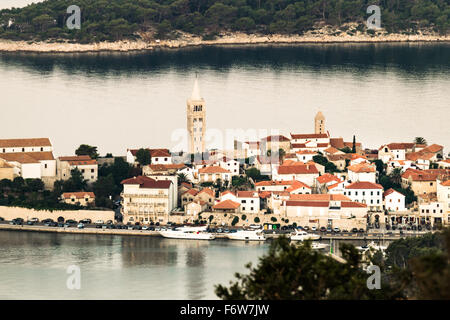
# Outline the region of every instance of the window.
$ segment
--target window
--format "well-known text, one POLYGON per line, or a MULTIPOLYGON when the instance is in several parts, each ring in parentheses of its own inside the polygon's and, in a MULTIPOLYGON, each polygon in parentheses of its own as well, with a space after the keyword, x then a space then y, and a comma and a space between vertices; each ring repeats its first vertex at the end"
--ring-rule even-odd
POLYGON ((91 169, 91 173, 94 173, 95 170, 93 169, 91 169))
POLYGON ((255 208, 251 207, 251 211, 255 210, 253 209, 255 208))
POLYGON ((41 152, 45 150, 43 149, 45 148, 41 147, 41 152))
POLYGON ((22 152, 25 152, 25 148, 22 148, 22 152))
POLYGON ((241 200, 241 203, 246 203, 246 200, 241 200))
POLYGON ((48 167, 48 165, 46 164, 44 166, 46 170, 48 167))

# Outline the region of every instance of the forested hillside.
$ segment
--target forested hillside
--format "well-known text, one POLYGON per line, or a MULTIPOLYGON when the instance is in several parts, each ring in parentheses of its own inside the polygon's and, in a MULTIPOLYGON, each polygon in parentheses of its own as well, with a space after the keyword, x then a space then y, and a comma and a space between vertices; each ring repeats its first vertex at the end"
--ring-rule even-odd
POLYGON ((450 0, 390 0, 376 1, 354 0, 48 0, 41 3, 30 5, 26 7, 0 11, 0 38, 23 40, 69 39, 83 43, 106 40, 111 41, 137 38, 141 32, 153 31, 156 38, 175 38, 177 30, 204 36, 205 40, 213 38, 221 31, 243 31, 249 33, 260 33, 301 34, 315 26, 329 25, 338 27, 347 22, 356 22, 360 24, 359 30, 365 29, 365 22, 369 15, 366 11, 369 5, 376 4, 382 8, 382 26, 389 32, 414 32, 427 28, 446 34, 450 31, 450 0), (66 27, 67 7, 75 4, 81 8, 81 30, 70 30, 66 27))

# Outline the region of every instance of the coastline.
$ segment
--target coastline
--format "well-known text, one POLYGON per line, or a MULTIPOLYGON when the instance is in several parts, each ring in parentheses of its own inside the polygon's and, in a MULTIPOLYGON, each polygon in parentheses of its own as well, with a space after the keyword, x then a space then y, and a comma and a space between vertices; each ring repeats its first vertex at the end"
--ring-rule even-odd
POLYGON ((415 35, 391 34, 374 35, 362 34, 350 35, 346 34, 336 35, 330 35, 321 33, 317 34, 293 35, 257 35, 253 34, 249 35, 242 33, 226 33, 214 40, 204 40, 200 37, 186 34, 175 40, 157 40, 147 41, 141 40, 129 41, 104 42, 89 44, 82 44, 63 42, 35 42, 4 40, 0 38, 0 52, 19 52, 42 53, 78 53, 101 52, 121 52, 144 51, 153 50, 161 48, 167 48, 171 49, 202 46, 230 45, 237 46, 271 44, 279 45, 294 44, 314 44, 375 43, 427 43, 450 42, 450 35, 425 34, 415 35))

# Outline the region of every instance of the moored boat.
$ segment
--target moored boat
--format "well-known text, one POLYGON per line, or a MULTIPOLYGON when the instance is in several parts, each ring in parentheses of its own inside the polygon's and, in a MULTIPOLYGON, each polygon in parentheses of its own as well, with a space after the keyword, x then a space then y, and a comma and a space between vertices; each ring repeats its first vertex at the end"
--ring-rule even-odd
POLYGON ((179 227, 179 228, 164 230, 159 232, 161 236, 166 238, 179 239, 202 240, 212 240, 216 238, 212 233, 206 232, 207 227, 179 227))
POLYGON ((226 236, 231 240, 254 241, 265 241, 266 239, 262 231, 260 230, 239 230, 236 232, 230 233, 226 236))
POLYGON ((311 234, 304 231, 300 231, 298 230, 294 233, 290 235, 290 240, 292 241, 296 241, 313 240, 319 240, 320 238, 320 236, 316 234, 311 234))

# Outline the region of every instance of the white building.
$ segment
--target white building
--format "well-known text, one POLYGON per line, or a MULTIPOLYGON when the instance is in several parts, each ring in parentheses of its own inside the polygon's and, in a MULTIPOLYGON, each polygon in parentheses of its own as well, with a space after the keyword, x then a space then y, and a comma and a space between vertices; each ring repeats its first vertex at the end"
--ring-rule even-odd
POLYGON ((347 167, 348 171, 348 179, 352 181, 352 182, 361 181, 365 181, 373 183, 377 182, 376 181, 376 166, 374 165, 369 164, 365 163, 360 163, 362 164, 355 164, 347 167))
POLYGON ((391 160, 405 160, 406 158, 406 153, 411 152, 413 151, 415 144, 413 143, 389 143, 391 144, 384 145, 379 148, 378 157, 378 159, 382 160, 385 164, 386 163, 391 160))
POLYGON ((173 197, 173 190, 174 186, 172 182, 167 180, 158 181, 149 177, 141 176, 132 178, 122 181, 124 189, 122 195, 122 211, 124 223, 133 223, 137 222, 147 224, 151 222, 167 222, 169 218, 169 213, 175 208, 177 199, 173 197))
POLYGON ((391 189, 386 190, 383 195, 384 199, 384 206, 386 210, 394 212, 401 211, 406 211, 405 200, 405 195, 391 188, 391 189))
POLYGON ((260 201, 258 193, 253 191, 237 191, 236 196, 236 202, 240 203, 241 204, 240 208, 242 213, 259 213, 260 209, 260 201))
POLYGON ((360 182, 355 182, 345 187, 344 195, 348 197, 353 201, 361 203, 366 204, 370 212, 371 211, 381 211, 383 207, 383 188, 381 185, 370 182, 364 181, 358 181, 360 182))
MULTIPOLYGON (((169 150, 167 149, 145 149, 150 152, 151 164, 172 164, 172 156, 169 150)), ((136 155, 139 150, 140 149, 127 149, 127 153, 126 156, 127 162, 133 165, 136 165, 137 163, 136 155)))
POLYGON ((0 140, 0 159, 2 159, 14 167, 14 173, 26 179, 28 178, 35 179, 55 178, 56 174, 56 161, 53 155, 53 148, 48 138, 35 138, 31 139, 12 139, 0 140))
POLYGON ((239 175, 240 164, 237 160, 233 159, 229 159, 229 158, 224 157, 219 160, 219 166, 227 170, 231 173, 231 176, 234 176, 239 175))
POLYGON ((210 167, 205 167, 198 170, 199 183, 200 182, 216 182, 216 180, 221 179, 222 182, 229 181, 231 181, 231 177, 232 175, 230 171, 219 166, 212 166, 210 167))
POLYGON ((71 170, 78 169, 82 173, 83 177, 88 183, 92 183, 97 181, 98 175, 98 164, 96 160, 90 158, 90 156, 85 155, 83 156, 79 156, 59 157, 57 160, 57 174, 58 180, 67 180, 71 178, 71 170))
POLYGON ((274 171, 272 179, 278 181, 286 181, 297 180, 302 182, 310 186, 314 184, 315 179, 319 177, 319 172, 316 166, 312 164, 304 164, 300 163, 295 165, 284 165, 280 166, 274 171))
MULTIPOLYGON (((447 215, 450 214, 450 180, 448 180, 444 182, 438 181, 437 186, 437 197, 438 201, 444 204, 444 209, 447 213, 447 215)), ((450 218, 448 218, 447 223, 450 224, 450 218)))

